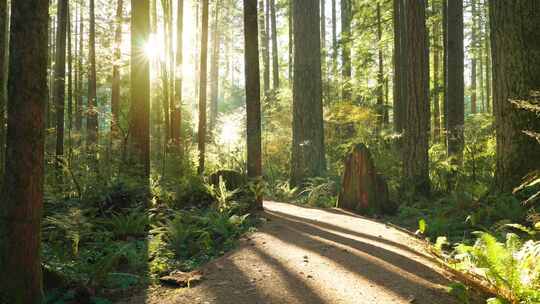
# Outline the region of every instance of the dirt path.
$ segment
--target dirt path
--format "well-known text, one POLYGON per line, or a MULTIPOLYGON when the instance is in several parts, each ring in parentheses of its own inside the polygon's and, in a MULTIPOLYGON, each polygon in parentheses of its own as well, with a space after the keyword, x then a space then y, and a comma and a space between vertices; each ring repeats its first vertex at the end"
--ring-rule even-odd
POLYGON ((458 303, 445 289, 449 282, 429 259, 416 252, 423 249, 417 241, 394 229, 379 223, 335 209, 328 210, 314 209, 276 202, 265 202, 265 216, 270 221, 257 232, 242 241, 238 249, 204 267, 205 279, 199 285, 189 289, 167 289, 160 287, 140 296, 131 299, 128 303, 240 304, 273 303, 278 304, 293 303, 297 304, 340 303, 414 303, 437 304, 458 303))

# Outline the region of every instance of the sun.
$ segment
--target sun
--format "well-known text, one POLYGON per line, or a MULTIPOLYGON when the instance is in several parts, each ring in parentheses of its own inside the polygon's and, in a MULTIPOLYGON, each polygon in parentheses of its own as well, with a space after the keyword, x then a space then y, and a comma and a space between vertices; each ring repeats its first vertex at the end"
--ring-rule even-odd
POLYGON ((164 50, 165 52, 165 44, 164 37, 160 31, 159 33, 150 35, 148 41, 145 43, 144 50, 145 55, 150 59, 164 59, 165 55, 164 50))

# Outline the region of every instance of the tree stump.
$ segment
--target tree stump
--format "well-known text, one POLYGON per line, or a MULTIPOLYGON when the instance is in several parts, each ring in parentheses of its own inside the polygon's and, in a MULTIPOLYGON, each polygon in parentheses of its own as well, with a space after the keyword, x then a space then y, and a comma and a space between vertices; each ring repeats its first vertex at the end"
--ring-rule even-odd
POLYGON ((362 144, 358 144, 349 155, 346 160, 341 189, 339 194, 337 206, 341 208, 362 214, 372 214, 391 213, 395 212, 395 207, 389 200, 389 195, 388 186, 385 180, 381 175, 377 174, 370 152, 366 146, 362 144))

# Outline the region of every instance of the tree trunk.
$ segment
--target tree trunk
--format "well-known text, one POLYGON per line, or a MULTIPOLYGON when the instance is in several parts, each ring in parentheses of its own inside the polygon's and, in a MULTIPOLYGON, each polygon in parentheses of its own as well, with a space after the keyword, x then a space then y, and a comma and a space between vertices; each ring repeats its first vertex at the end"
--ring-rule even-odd
POLYGON ((461 163, 463 156, 464 140, 463 136, 464 114, 464 57, 463 0, 456 1, 448 1, 447 5, 447 62, 446 66, 447 70, 447 81, 446 88, 447 102, 446 107, 447 150, 449 158, 453 158, 455 163, 461 163))
POLYGON ((351 48, 351 31, 352 9, 352 5, 351 0, 341 0, 341 26, 342 24, 341 33, 342 55, 342 74, 343 82, 342 95, 342 99, 346 101, 350 101, 352 97, 352 89, 351 85, 352 71, 351 48))
POLYGON ((478 109, 477 102, 477 54, 476 54, 478 46, 477 40, 476 17, 476 0, 471 0, 471 14, 472 18, 471 41, 471 99, 471 114, 476 114, 478 109))
POLYGON ((277 36, 276 8, 275 0, 270 0, 271 22, 271 33, 272 49, 273 83, 273 89, 278 90, 280 86, 279 71, 278 43, 277 36))
POLYGON ((413 187, 413 191, 418 194, 429 194, 430 190, 428 163, 429 136, 430 120, 429 96, 428 92, 429 86, 429 69, 428 38, 426 27, 426 19, 425 12, 426 6, 424 0, 408 1, 405 5, 405 11, 407 28, 405 37, 407 46, 406 49, 406 59, 408 63, 407 76, 407 88, 406 97, 407 101, 405 127, 404 154, 404 174, 409 185, 413 187))
POLYGON ((7 102, 7 79, 8 57, 8 29, 9 23, 8 4, 8 0, 0 0, 0 181, 3 177, 4 172, 5 150, 5 141, 6 133, 5 124, 6 116, 5 114, 7 102))
MULTIPOLYGON (((337 81, 337 77, 336 79, 338 68, 338 51, 337 28, 337 18, 336 1, 338 0, 332 0, 332 17, 331 15, 332 21, 332 74, 332 78, 335 86, 335 81, 337 81)), ((340 95, 338 94, 340 93, 333 93, 335 92, 332 93, 333 97, 340 95)))
POLYGON ((259 16, 259 20, 261 47, 262 54, 263 60, 263 72, 264 92, 266 96, 270 89, 270 57, 269 42, 268 38, 269 32, 266 30, 270 27, 266 25, 270 22, 266 17, 265 8, 265 0, 259 0, 259 9, 260 11, 259 16))
MULTIPOLYGON (((244 24, 245 46, 245 76, 247 123, 247 169, 249 178, 255 180, 260 179, 262 174, 261 114, 260 91, 259 51, 258 40, 258 33, 257 0, 244 0, 244 24)), ((256 209, 262 209, 262 197, 258 197, 253 208, 256 209)))
POLYGON ((68 132, 69 136, 71 135, 73 118, 73 66, 72 33, 72 22, 71 18, 72 14, 71 9, 68 2, 67 15, 67 66, 68 64, 67 71, 67 77, 68 81, 67 96, 68 112, 67 110, 68 120, 68 132))
POLYGON ((84 74, 83 65, 84 43, 84 29, 83 6, 82 2, 79 7, 79 19, 80 17, 79 26, 79 40, 78 63, 77 61, 78 69, 78 81, 76 91, 77 89, 77 99, 75 113, 75 129, 78 131, 82 131, 82 125, 83 117, 82 119, 83 109, 83 78, 84 74))
POLYGON ((493 67, 493 107, 495 119, 497 146, 496 170, 495 174, 497 187, 502 191, 510 191, 521 183, 522 178, 533 171, 538 169, 540 162, 540 145, 532 138, 526 135, 523 131, 533 131, 538 132, 540 128, 540 120, 535 112, 518 107, 515 102, 525 100, 538 107, 540 102, 538 95, 540 87, 540 3, 531 0, 499 1, 490 0, 490 15, 493 67))
POLYGON ((43 205, 44 159, 44 111, 48 93, 47 89, 48 23, 48 0, 34 0, 32 1, 11 1, 11 13, 10 60, 8 86, 8 113, 6 155, 6 169, 0 201, 0 264, 2 268, 0 275, 0 298, 3 303, 18 304, 41 304, 43 299, 41 260, 40 262, 41 224, 43 205))
POLYGON ((87 145, 91 147, 98 144, 98 119, 97 96, 96 69, 95 42, 95 0, 89 0, 90 5, 89 12, 89 61, 88 84, 87 130, 87 145))
POLYGON ((301 1, 294 1, 294 47, 295 51, 294 58, 293 114, 293 134, 291 168, 291 185, 300 186, 310 177, 321 176, 326 170, 323 117, 322 94, 321 65, 320 21, 318 0, 305 0, 301 1))
POLYGON ((205 168, 205 151, 207 124, 206 106, 207 92, 207 72, 208 38, 208 29, 209 7, 208 0, 202 0, 202 21, 201 25, 202 27, 201 44, 200 67, 200 76, 199 99, 199 111, 198 134, 198 144, 199 158, 198 173, 203 175, 205 168))
POLYGON ((111 131, 113 135, 117 132, 117 128, 120 110, 120 69, 121 51, 120 47, 122 42, 123 6, 123 0, 117 0, 116 17, 116 23, 114 49, 113 59, 112 86, 111 109, 112 114, 111 125, 111 131))
POLYGON ((211 132, 214 130, 217 122, 218 110, 219 82, 219 66, 220 42, 221 38, 220 36, 219 13, 221 4, 219 3, 222 2, 218 0, 215 4, 214 11, 214 16, 212 34, 212 52, 210 68, 210 113, 209 128, 211 132))
POLYGON ((492 69, 490 39, 489 18, 489 12, 488 5, 486 2, 485 9, 486 18, 485 27, 486 36, 485 41, 485 59, 486 65, 485 69, 486 77, 486 109, 487 113, 492 113, 491 107, 492 103, 492 77, 491 73, 492 69))
MULTIPOLYGON (((434 51, 433 58, 433 69, 434 73, 433 78, 434 82, 433 85, 433 107, 434 111, 433 115, 434 125, 433 138, 434 142, 440 142, 441 134, 441 125, 440 102, 440 95, 441 91, 440 76, 440 23, 436 21, 433 24, 433 47, 434 51)), ((437 11, 434 0, 432 3, 432 7, 433 13, 437 11)))
POLYGON ((442 106, 443 114, 442 116, 443 120, 441 126, 443 132, 441 132, 443 137, 442 139, 446 145, 448 140, 444 138, 447 132, 448 123, 447 125, 448 109, 448 87, 447 89, 448 75, 447 63, 448 55, 448 7, 447 0, 442 0, 442 23, 443 45, 443 59, 442 63, 443 67, 442 69, 443 75, 443 79, 442 90, 443 96, 442 100, 443 104, 442 106))
POLYGON ((150 171, 150 158, 149 154, 150 146, 149 125, 150 111, 150 69, 149 62, 145 56, 145 42, 148 41, 150 30, 150 20, 149 15, 150 9, 149 0, 132 0, 131 3, 132 10, 131 15, 131 96, 130 127, 132 162, 141 169, 137 173, 144 178, 149 177, 150 171))
POLYGON ((384 102, 384 73, 383 50, 382 31, 381 10, 380 3, 377 3, 376 13, 377 19, 377 27, 378 53, 378 72, 377 76, 378 80, 377 97, 378 126, 380 131, 384 122, 384 115, 385 111, 384 102))
POLYGON ((292 89, 293 79, 293 65, 294 55, 293 28, 293 0, 289 0, 288 3, 289 7, 288 12, 288 46, 288 73, 290 86, 292 89))
POLYGON ((67 33, 68 13, 69 5, 68 0, 58 0, 58 12, 56 32, 56 51, 54 79, 54 100, 56 108, 56 157, 62 157, 64 153, 64 116, 66 72, 66 43, 67 33))
POLYGON ((182 93, 183 77, 183 33, 184 11, 184 0, 178 0, 177 21, 177 39, 176 43, 177 47, 176 58, 176 68, 175 103, 173 112, 171 114, 171 125, 172 139, 174 144, 177 148, 181 148, 182 133, 181 135, 182 125, 182 109, 183 97, 182 93))
POLYGON ((320 10, 321 18, 320 22, 321 42, 321 50, 322 54, 321 61, 321 69, 322 73, 321 73, 323 81, 323 101, 325 100, 328 94, 328 89, 327 82, 328 84, 327 71, 327 61, 326 38, 326 0, 320 0, 320 10))
POLYGON ((403 131, 403 121, 401 117, 402 111, 400 107, 402 100, 401 80, 402 76, 401 68, 402 64, 401 47, 401 28, 403 25, 401 21, 401 0, 393 0, 393 33, 394 37, 393 54, 394 65, 393 68, 394 75, 393 84, 393 113, 394 131, 400 133, 403 131))
POLYGON ((168 68, 169 62, 167 59, 169 56, 170 39, 169 30, 170 19, 169 10, 170 0, 163 0, 161 1, 164 19, 163 24, 163 28, 165 47, 165 55, 162 59, 160 65, 161 66, 162 82, 163 95, 161 108, 163 113, 164 125, 164 141, 168 142, 170 138, 170 114, 169 110, 170 106, 170 94, 173 94, 170 91, 170 69, 168 68))

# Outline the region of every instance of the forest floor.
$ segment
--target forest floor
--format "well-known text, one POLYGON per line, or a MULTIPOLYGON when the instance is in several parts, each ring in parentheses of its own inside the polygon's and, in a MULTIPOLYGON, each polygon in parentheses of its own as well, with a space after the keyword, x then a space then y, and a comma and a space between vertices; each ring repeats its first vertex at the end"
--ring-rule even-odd
POLYGON ((236 304, 277 303, 313 304, 324 303, 414 303, 437 304, 460 303, 446 290, 451 282, 442 270, 426 254, 421 242, 387 225, 337 209, 319 209, 274 202, 265 202, 265 212, 260 215, 269 221, 256 232, 248 235, 242 239, 238 248, 202 268, 203 281, 190 288, 174 289, 158 286, 152 287, 143 294, 132 297, 123 303, 145 303, 236 304))

